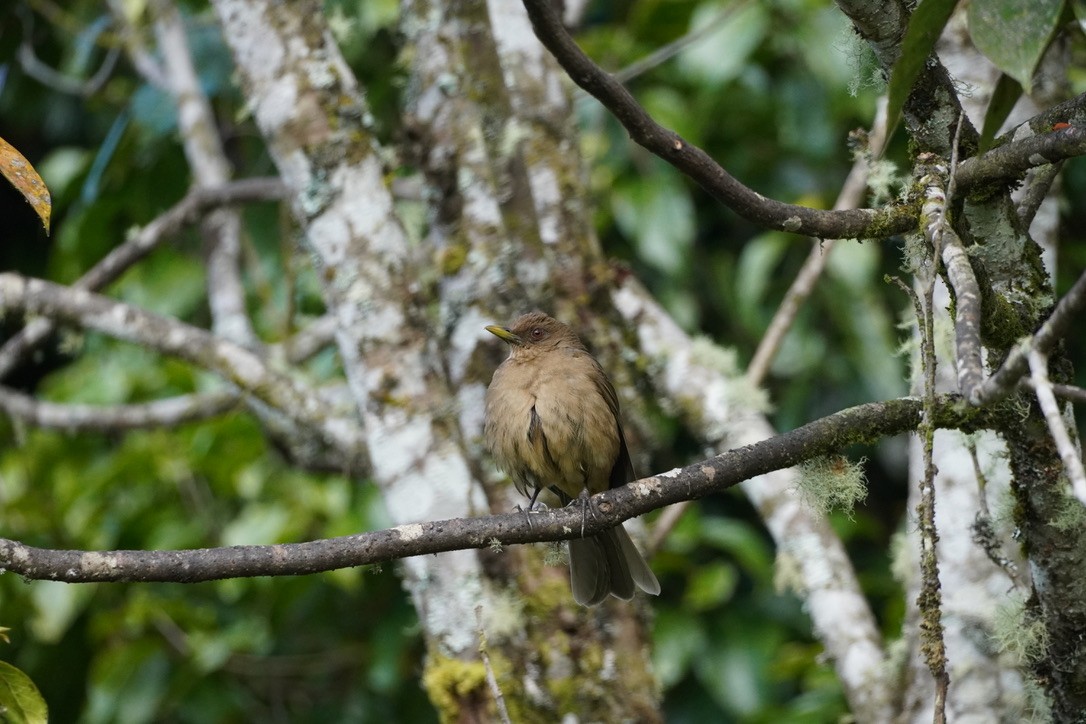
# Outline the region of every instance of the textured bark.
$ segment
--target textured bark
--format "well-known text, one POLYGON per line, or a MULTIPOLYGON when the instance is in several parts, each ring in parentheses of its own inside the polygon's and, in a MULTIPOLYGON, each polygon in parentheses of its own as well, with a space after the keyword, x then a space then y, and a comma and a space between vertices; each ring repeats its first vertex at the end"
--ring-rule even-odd
MULTIPOLYGON (((1067 640, 1072 629, 1083 630, 1083 607, 1062 596, 1075 588, 1071 571, 1082 571, 1082 516, 1068 515, 1071 495, 1037 409, 1022 399, 1029 418, 1013 417, 995 426, 1003 437, 990 433, 970 438, 946 430, 935 435, 935 517, 940 540, 937 545, 950 685, 945 712, 949 721, 972 722, 1011 721, 1027 715, 1044 716, 1050 704, 1055 721, 1070 721, 1082 710, 1083 658, 1067 640), (1044 624, 1035 630, 1062 637, 1062 650, 1031 644, 1006 645, 1019 638, 1012 629, 1032 630, 1035 620, 1044 624), (1054 531, 1064 525, 1062 537, 1054 531)), ((1037 301, 1052 298, 1037 242, 1051 239, 1055 233, 1054 198, 1034 217, 1030 235, 1018 221, 1016 204, 1007 192, 961 201, 959 227, 967 232, 970 262, 981 271, 986 319, 981 326, 990 367, 1001 360, 1016 341, 1013 329, 1032 331, 1038 327, 1047 310, 1037 301), (1016 310, 1017 319, 1001 328, 990 320, 997 305, 1016 310)), ((973 89, 962 105, 978 127, 999 72, 971 47, 961 13, 952 20, 938 46, 940 57, 953 76, 973 89)), ((917 595, 920 583, 915 559, 900 560, 899 570, 907 570, 907 616, 904 634, 910 655, 899 721, 931 722, 934 684, 919 654, 917 595)), ((962 370, 954 358, 949 310, 956 305, 941 282, 937 288, 936 350, 939 357, 937 390, 957 393, 962 370)), ((1012 128, 1039 111, 1025 98, 1005 124, 1012 128)), ((1007 158, 994 156, 972 160, 972 171, 980 171, 990 163, 1006 166, 1007 158)), ((911 446, 912 480, 921 477, 919 442, 911 446)), ((917 551, 916 532, 910 529, 908 551, 917 551)), ((910 495, 910 510, 916 509, 918 491, 914 485, 910 495)))
MULTIPOLYGON (((316 3, 280 4, 226 0, 215 3, 257 121, 293 197, 295 213, 322 268, 327 305, 339 321, 338 342, 373 461, 372 477, 383 489, 389 511, 398 524, 509 510, 509 496, 492 484, 500 479, 481 464, 482 394, 502 351, 483 341, 483 326, 532 307, 545 307, 573 322, 576 301, 591 288, 590 265, 599 256, 584 198, 567 95, 555 66, 531 34, 521 7, 509 1, 410 5, 404 23, 411 43, 419 49, 412 77, 413 155, 425 173, 430 227, 421 247, 409 245, 386 185, 376 145, 364 125, 365 102, 332 40, 316 3), (436 320, 421 312, 436 299, 436 320)), ((484 633, 499 688, 514 720, 552 720, 571 713, 583 719, 658 720, 658 696, 647 660, 646 631, 637 608, 610 604, 589 611, 573 606, 563 571, 543 567, 537 550, 506 553, 463 551, 405 560, 404 575, 426 633, 428 657, 424 683, 445 718, 492 719, 495 704, 479 674, 479 634, 484 633)))

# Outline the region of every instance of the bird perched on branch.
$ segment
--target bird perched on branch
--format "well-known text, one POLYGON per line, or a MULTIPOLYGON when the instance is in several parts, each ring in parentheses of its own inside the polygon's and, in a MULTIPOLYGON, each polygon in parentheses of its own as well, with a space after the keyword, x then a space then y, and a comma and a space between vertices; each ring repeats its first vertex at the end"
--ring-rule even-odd
MULTIPOLYGON (((616 392, 598 362, 592 357, 570 327, 542 313, 534 312, 519 316, 509 327, 489 326, 485 328, 510 345, 510 356, 497 368, 486 394, 485 435, 487 445, 498 464, 510 475, 519 493, 530 495, 529 512, 543 488, 551 489, 565 505, 585 493, 593 494, 628 483, 635 478, 619 418, 619 405, 616 392)), ((581 605, 597 605, 610 594, 628 601, 637 587, 656 596, 660 591, 659 583, 621 524, 601 534, 569 541, 571 586, 574 598, 581 605)))

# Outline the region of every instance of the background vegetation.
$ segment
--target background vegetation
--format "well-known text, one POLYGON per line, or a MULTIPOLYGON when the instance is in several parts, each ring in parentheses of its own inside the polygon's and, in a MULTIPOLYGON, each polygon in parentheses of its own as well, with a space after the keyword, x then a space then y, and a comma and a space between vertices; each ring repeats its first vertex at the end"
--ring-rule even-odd
MULTIPOLYGON (((29 674, 49 702, 53 721, 427 721, 436 715, 420 688, 422 643, 414 610, 391 567, 281 579, 234 580, 200 584, 60 584, 0 576, 0 624, 13 628, 0 656, 29 674)), ((698 28, 710 28, 671 59, 646 69, 627 85, 658 120, 708 151, 746 184, 775 199, 829 208, 851 164, 848 132, 869 126, 882 84, 843 15, 827 3, 799 0, 739 3, 631 0, 591 5, 577 36, 587 53, 607 69, 620 70, 698 28)), ((173 429, 106 434, 42 431, 0 417, 0 535, 33 545, 87 549, 146 549, 295 541, 387 527, 389 520, 377 490, 343 475, 302 473, 292 467, 247 413, 239 412, 173 429)), ((102 67, 119 41, 110 11, 96 1, 11 3, 0 17, 0 134, 33 162, 53 194, 53 234, 45 236, 21 196, 0 187, 0 216, 6 223, 0 268, 70 283, 127 235, 179 199, 190 185, 172 102, 132 69, 123 54, 93 93, 70 93, 57 78, 33 77, 19 52, 28 42, 40 63, 83 83, 102 67)), ((774 545, 745 498, 735 491, 692 506, 653 561, 664 591, 654 608, 652 660, 663 687, 669 721, 834 721, 848 709, 796 596, 774 575, 774 545)), ((575 101, 598 228, 605 253, 628 264, 681 324, 735 350, 737 364, 745 365, 809 247, 794 237, 757 228, 722 208, 671 167, 630 143, 626 133, 593 99, 575 101)), ((840 245, 767 380, 774 426, 782 430, 860 402, 901 396, 907 389, 907 358, 898 352, 908 300, 881 279, 900 268, 899 245, 840 245)), ((47 400, 115 405, 213 388, 211 376, 187 365, 96 334, 65 330, 4 383, 47 400)), ((902 592, 892 573, 893 537, 909 525, 905 444, 892 440, 852 454, 867 457, 868 499, 851 515, 833 515, 886 635, 896 637, 903 621, 902 592)), ((265 341, 280 341, 323 309, 313 269, 286 214, 274 203, 245 208, 244 259, 246 291, 257 331, 265 341)), ((399 48, 396 2, 331 0, 325 5, 349 64, 367 88, 381 136, 397 138, 406 74, 399 48)), ((191 45, 238 177, 275 173, 231 76, 232 59, 206 6, 181 3, 191 45)), ((190 229, 108 288, 116 298, 202 326, 209 324, 199 234, 190 229)), ((1085 268, 1085 167, 1073 161, 1064 170, 1060 291, 1085 268)), ((654 419, 664 452, 648 463, 655 472, 699 458, 701 452, 665 412, 654 419)), ((332 381, 342 374, 330 349, 306 363, 313 381, 332 381)), ((907 165, 900 132, 885 157, 907 165)), ((2 319, 0 340, 21 322, 2 319)), ((122 3, 138 22, 139 3, 122 3)))

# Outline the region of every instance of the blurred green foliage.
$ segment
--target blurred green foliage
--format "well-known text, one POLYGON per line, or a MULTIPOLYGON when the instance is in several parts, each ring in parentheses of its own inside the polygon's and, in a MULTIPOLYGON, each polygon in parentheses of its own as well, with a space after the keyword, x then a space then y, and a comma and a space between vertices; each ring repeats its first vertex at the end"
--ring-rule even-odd
MULTIPOLYGON (((38 683, 57 722, 428 721, 435 717, 418 683, 422 647, 416 617, 391 570, 350 570, 304 578, 239 580, 193 585, 65 585, 0 576, 0 625, 11 627, 11 645, 0 642, 0 659, 16 665, 38 683)), ((878 87, 869 57, 832 5, 806 0, 739 3, 629 0, 591 4, 578 38, 587 52, 609 70, 619 70, 696 28, 710 28, 699 41, 628 82, 631 89, 657 118, 709 152, 736 176, 768 197, 829 208, 852 162, 846 141, 849 131, 870 124, 878 87)), ((297 472, 271 447, 251 418, 239 413, 173 430, 107 435, 42 432, 0 420, 0 534, 33 545, 80 548, 170 548, 292 541, 377 529, 387 523, 377 491, 360 481, 297 472)), ((0 134, 33 161, 54 194, 54 237, 44 238, 19 198, 0 192, 10 234, 0 248, 0 267, 68 283, 184 193, 189 181, 170 101, 121 62, 99 92, 87 98, 66 94, 25 75, 15 57, 26 33, 41 61, 72 77, 89 78, 106 56, 97 41, 109 30, 102 4, 80 0, 64 5, 22 3, 0 12, 0 134)), ((776 588, 773 545, 744 497, 735 492, 692 506, 654 561, 665 593, 654 602, 653 655, 669 721, 827 722, 846 715, 845 702, 796 596, 776 588)), ((626 261, 687 329, 705 332, 747 360, 811 245, 802 239, 757 229, 719 206, 669 166, 630 144, 626 132, 590 98, 575 103, 605 252, 626 261)), ((891 245, 839 243, 824 278, 788 338, 767 382, 782 430, 855 403, 901 395, 906 389, 896 324, 906 301, 880 281, 901 262, 891 245)), ((90 334, 64 333, 8 382, 45 399, 104 404, 139 401, 209 389, 217 383, 184 364, 90 334)), ((277 341, 322 307, 311 268, 275 209, 246 209, 246 281, 257 328, 267 341, 277 341)), ((901 594, 889 573, 889 539, 901 522, 904 504, 904 447, 893 443, 854 454, 869 457, 870 496, 851 518, 834 517, 887 634, 894 635, 902 618, 901 594)), ((396 1, 330 0, 325 5, 350 63, 367 89, 380 138, 398 138, 405 70, 397 64, 396 1)), ((184 4, 200 78, 211 97, 238 177, 270 173, 273 169, 232 83, 229 56, 205 4, 184 4)), ((207 324, 200 243, 191 230, 162 248, 108 289, 116 297, 200 325, 207 324)), ((675 445, 655 460, 662 469, 700 456, 698 444, 674 430, 675 445)), ((314 359, 305 371, 318 381, 338 374, 330 354, 314 359)), ((1086 172, 1071 163, 1067 183, 1083 188, 1086 172)), ((1082 222, 1082 195, 1066 212, 1082 222)), ((1079 243, 1070 265, 1086 265, 1079 243)), ((12 320, 0 320, 0 337, 13 329, 12 320)))

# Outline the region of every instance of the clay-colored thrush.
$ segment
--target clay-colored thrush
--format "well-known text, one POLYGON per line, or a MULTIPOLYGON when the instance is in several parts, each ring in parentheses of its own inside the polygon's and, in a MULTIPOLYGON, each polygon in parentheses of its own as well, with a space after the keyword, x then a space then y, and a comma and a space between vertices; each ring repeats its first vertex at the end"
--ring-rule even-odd
MULTIPOLYGON (((510 356, 497 368, 486 394, 485 439, 497 463, 511 476, 520 494, 531 495, 530 509, 542 488, 551 489, 565 505, 585 493, 592 494, 623 485, 635 478, 619 418, 619 403, 614 389, 598 362, 592 357, 570 327, 542 313, 534 312, 518 317, 509 327, 489 326, 485 328, 510 345, 510 356)), ((581 605, 597 605, 610 594, 627 601, 632 597, 636 586, 653 595, 660 594, 659 583, 621 525, 592 537, 569 540, 571 586, 574 598, 581 605)))

